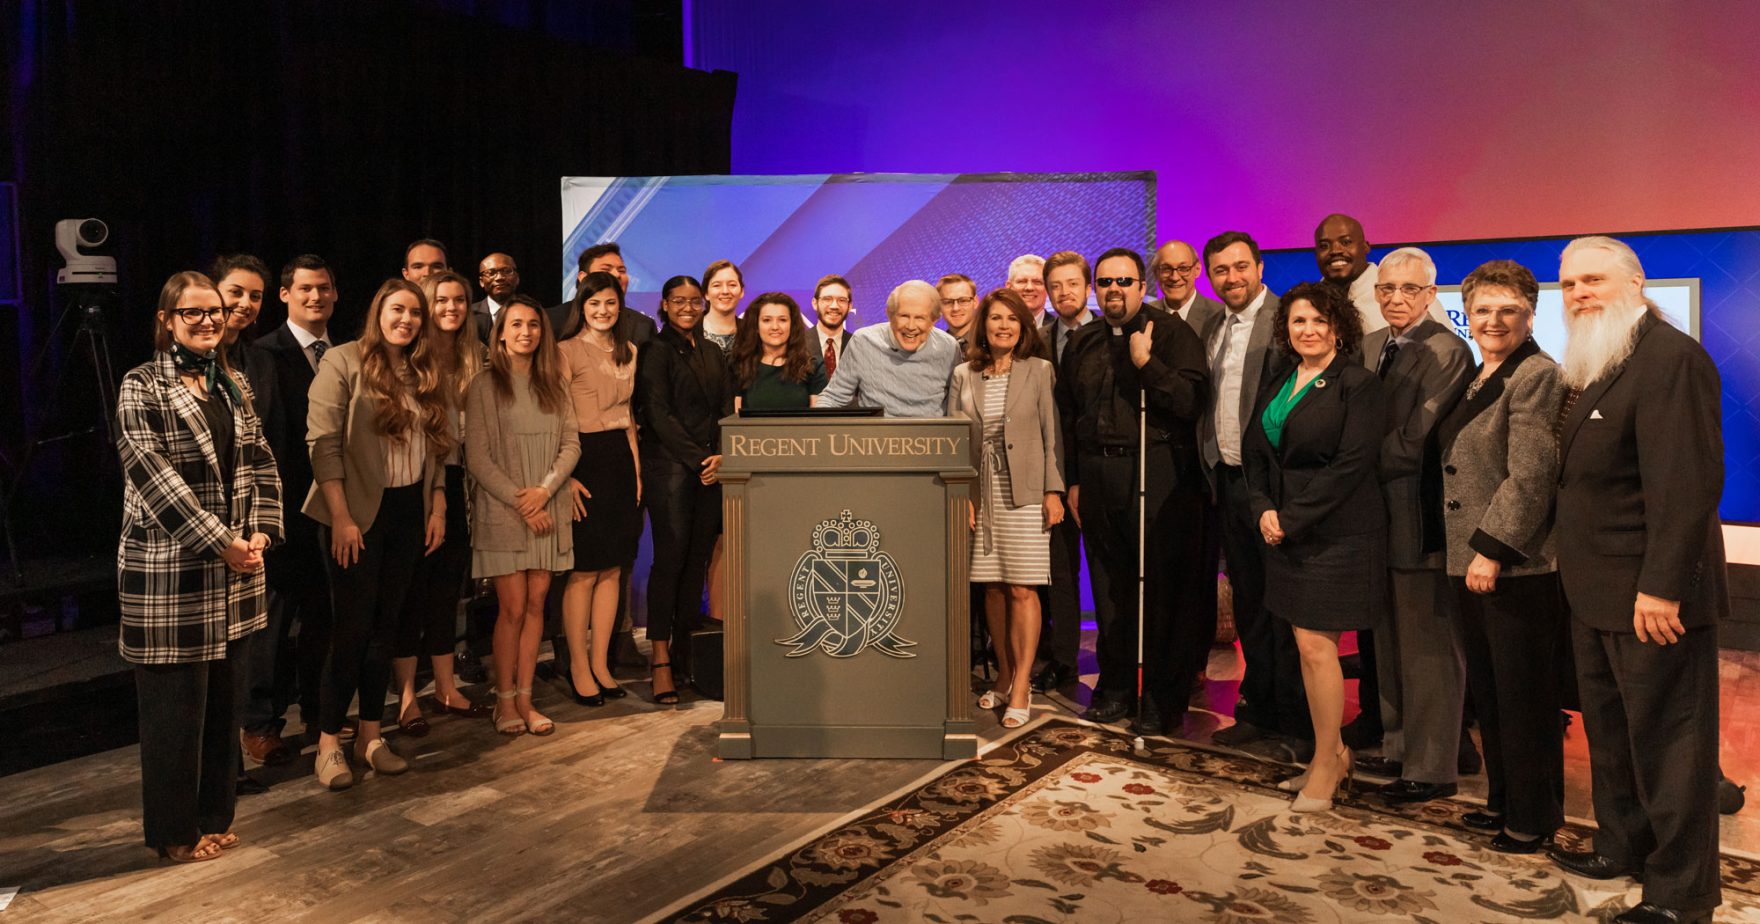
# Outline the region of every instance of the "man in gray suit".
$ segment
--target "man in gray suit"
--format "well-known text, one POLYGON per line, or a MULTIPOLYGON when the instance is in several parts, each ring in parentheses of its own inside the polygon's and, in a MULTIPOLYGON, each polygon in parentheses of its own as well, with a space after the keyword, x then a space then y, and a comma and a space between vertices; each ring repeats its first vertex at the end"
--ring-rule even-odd
POLYGON ((1387 327, 1364 336, 1363 362, 1383 379, 1387 406, 1387 430, 1380 455, 1379 474, 1388 510, 1392 600, 1390 620, 1376 630, 1377 664, 1384 734, 1382 757, 1359 760, 1362 769, 1400 776, 1380 790, 1383 800, 1401 804, 1455 795, 1465 682, 1463 657, 1452 629, 1454 596, 1447 582, 1443 552, 1424 553, 1426 546, 1441 549, 1441 543, 1426 541, 1427 530, 1442 531, 1424 500, 1426 476, 1436 467, 1430 433, 1463 392, 1474 367, 1471 351, 1459 336, 1425 313, 1435 297, 1436 268, 1429 255, 1416 248, 1400 248, 1384 257, 1374 292, 1387 327))
POLYGON ((1299 658, 1290 626, 1263 610, 1265 578, 1262 539, 1252 507, 1242 464, 1241 445, 1262 383, 1277 378, 1288 366, 1271 342, 1280 300, 1262 284, 1263 263, 1257 243, 1247 233, 1230 231, 1213 238, 1205 245, 1203 256, 1213 289, 1221 296, 1224 310, 1206 343, 1212 387, 1206 409, 1199 422, 1200 451, 1219 507, 1222 543, 1234 597, 1235 618, 1245 664, 1233 725, 1215 732, 1212 740, 1230 747, 1281 734, 1296 758, 1311 756, 1313 732, 1300 672, 1299 658))
POLYGON ((1224 313, 1223 304, 1198 293, 1195 280, 1203 271, 1203 264, 1194 248, 1184 241, 1171 240, 1157 250, 1150 261, 1150 275, 1160 288, 1161 298, 1154 305, 1181 318, 1207 343, 1224 313))

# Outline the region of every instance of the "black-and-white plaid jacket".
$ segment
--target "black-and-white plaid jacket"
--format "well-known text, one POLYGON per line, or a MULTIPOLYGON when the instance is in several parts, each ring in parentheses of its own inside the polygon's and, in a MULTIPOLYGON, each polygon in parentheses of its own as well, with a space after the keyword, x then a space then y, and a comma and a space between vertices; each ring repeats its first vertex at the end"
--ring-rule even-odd
MULTIPOLYGON (((266 625, 266 587, 263 571, 247 575, 230 572, 221 555, 234 539, 261 532, 277 543, 283 538, 282 506, 276 465, 257 416, 243 407, 234 407, 234 475, 230 498, 226 495, 212 437, 198 399, 181 383, 170 353, 159 351, 151 361, 130 371, 120 384, 117 413, 118 446, 124 478, 124 504, 118 558, 119 599, 121 612, 120 651, 126 661, 143 664, 188 663, 225 658, 226 644, 266 625)), ((241 390, 249 397, 249 384, 237 376, 241 390)))

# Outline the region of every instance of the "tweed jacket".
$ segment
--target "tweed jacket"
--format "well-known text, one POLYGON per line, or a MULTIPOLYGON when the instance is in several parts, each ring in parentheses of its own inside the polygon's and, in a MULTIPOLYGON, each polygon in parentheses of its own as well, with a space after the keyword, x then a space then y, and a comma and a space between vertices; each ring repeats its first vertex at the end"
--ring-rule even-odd
POLYGON ((575 466, 581 450, 574 406, 564 385, 560 411, 554 415, 556 454, 548 472, 521 472, 518 435, 508 431, 492 373, 485 371, 474 378, 467 391, 465 414, 466 466, 474 481, 471 540, 474 549, 517 552, 526 549, 531 533, 515 508, 517 491, 539 485, 551 494, 550 510, 562 551, 572 549, 571 500, 563 488, 575 466))
MULTIPOLYGON (((1049 361, 1036 357, 1014 360, 1006 397, 1003 428, 1005 460, 1011 482, 1013 507, 1036 506, 1044 502, 1044 493, 1063 493, 1061 430, 1053 397, 1054 372, 1049 361)), ((972 419, 974 456, 983 436, 986 378, 967 362, 955 367, 947 402, 948 415, 972 419)))
MULTIPOLYGON (((378 402, 366 394, 361 379, 362 369, 361 344, 357 341, 330 348, 324 355, 309 392, 307 439, 314 478, 302 510, 306 515, 324 525, 332 525, 330 510, 322 492, 323 482, 341 480, 350 517, 363 534, 371 528, 379 508, 386 481, 384 442, 372 423, 378 402)), ((429 451, 424 464, 423 521, 431 514, 435 494, 444 494, 443 459, 429 451)))
MULTIPOLYGON (((1473 368, 1471 350, 1456 332, 1426 316, 1409 330, 1407 343, 1393 356, 1390 369, 1379 371, 1385 387, 1387 417, 1379 463, 1379 475, 1388 515, 1389 563, 1399 569, 1444 567, 1441 554, 1425 554, 1425 547, 1439 547, 1444 525, 1434 517, 1434 495, 1440 492, 1434 483, 1425 485, 1425 477, 1434 467, 1432 432, 1444 413, 1456 403, 1465 388, 1473 368)), ((1365 335, 1361 357, 1364 366, 1375 373, 1391 329, 1383 328, 1365 335)))
POLYGON ((1558 454, 1553 430, 1565 392, 1558 365, 1530 339, 1507 358, 1470 398, 1465 396, 1437 427, 1442 490, 1441 515, 1446 528, 1447 574, 1464 577, 1476 553, 1501 564, 1503 575, 1515 577, 1556 571, 1553 514, 1558 454))
MULTIPOLYGON (((261 532, 277 543, 284 537, 278 472, 259 419, 246 405, 233 407, 233 480, 230 492, 225 489, 214 442, 198 399, 182 384, 169 352, 159 351, 152 360, 126 373, 119 388, 116 424, 124 490, 118 561, 121 656, 130 663, 165 665, 224 659, 227 643, 266 626, 265 573, 239 574, 228 569, 221 555, 234 539, 261 532)), ((250 383, 235 376, 248 401, 250 383)))

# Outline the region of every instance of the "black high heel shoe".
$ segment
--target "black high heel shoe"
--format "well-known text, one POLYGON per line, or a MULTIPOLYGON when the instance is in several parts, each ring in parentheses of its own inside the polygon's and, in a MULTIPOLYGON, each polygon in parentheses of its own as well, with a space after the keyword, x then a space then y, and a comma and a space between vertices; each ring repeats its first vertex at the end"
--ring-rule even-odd
POLYGON ((589 667, 589 674, 600 688, 602 696, 609 699, 620 699, 625 697, 629 694, 619 685, 613 682, 609 683, 600 679, 595 670, 589 667))
POLYGON ((584 695, 578 692, 571 672, 569 679, 569 692, 576 703, 582 706, 596 708, 604 706, 606 702, 605 692, 603 688, 591 695, 584 695))
MULTIPOLYGON (((655 691, 654 696, 654 701, 657 705, 668 706, 676 706, 681 700, 676 688, 676 676, 673 676, 674 689, 665 691, 655 691)), ((651 664, 651 670, 655 672, 663 668, 671 668, 672 664, 668 661, 651 664)))

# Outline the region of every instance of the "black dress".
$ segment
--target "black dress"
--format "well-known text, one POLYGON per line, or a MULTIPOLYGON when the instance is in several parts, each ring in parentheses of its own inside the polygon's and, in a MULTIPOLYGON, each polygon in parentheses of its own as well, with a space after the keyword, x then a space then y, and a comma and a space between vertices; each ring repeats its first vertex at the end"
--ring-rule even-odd
POLYGON ((574 522, 574 572, 591 572, 626 565, 635 558, 641 529, 640 511, 636 499, 637 485, 635 461, 626 429, 614 429, 579 434, 581 453, 573 475, 591 495, 584 503, 587 516, 574 522))
POLYGON ((1255 521, 1267 510, 1276 510, 1286 537, 1279 545, 1266 547, 1265 609, 1294 626, 1315 631, 1342 631, 1374 628, 1385 616, 1389 589, 1385 506, 1376 475, 1385 424, 1384 396, 1379 378, 1342 353, 1312 384, 1289 413, 1277 447, 1273 449, 1263 424, 1264 410, 1294 371, 1265 382, 1242 442, 1255 521))

